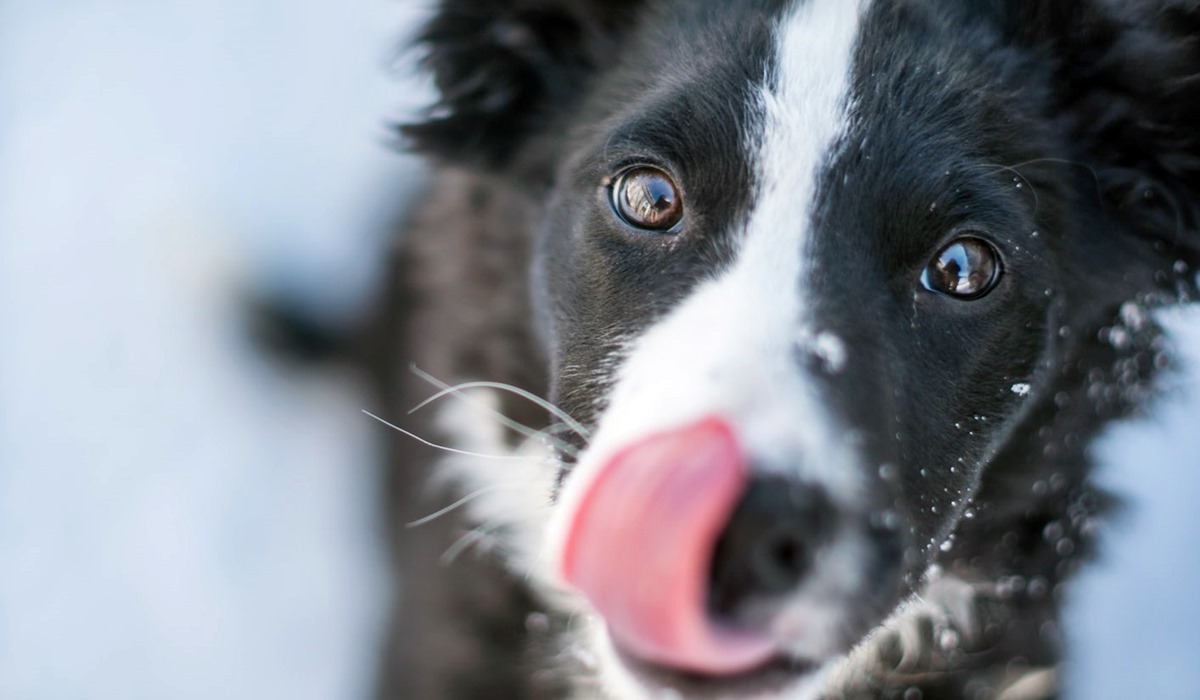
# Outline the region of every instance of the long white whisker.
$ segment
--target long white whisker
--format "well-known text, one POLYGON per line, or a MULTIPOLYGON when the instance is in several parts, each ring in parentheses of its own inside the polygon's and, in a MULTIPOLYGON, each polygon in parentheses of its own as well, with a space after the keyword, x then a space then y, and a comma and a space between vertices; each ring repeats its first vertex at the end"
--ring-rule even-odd
POLYGON ((546 431, 553 425, 541 431, 536 431, 510 418, 499 411, 465 394, 460 387, 451 386, 427 373, 420 370, 414 364, 411 368, 413 372, 426 381, 441 389, 439 393, 427 399, 408 411, 411 414, 447 395, 452 394, 469 405, 486 412, 495 418, 503 425, 531 439, 547 442, 556 449, 573 457, 577 456, 578 450, 563 440, 547 435, 546 431))
POLYGON ((459 499, 453 503, 433 513, 406 524, 405 528, 414 528, 422 526, 454 511, 483 496, 503 490, 520 488, 514 484, 498 484, 479 489, 459 499))
MULTIPOLYGON (((412 413, 449 394, 458 393, 469 388, 490 388, 509 392, 521 397, 543 408, 559 419, 585 440, 590 439, 590 433, 585 427, 557 406, 530 392, 515 386, 499 382, 483 381, 467 382, 452 386, 447 384, 413 365, 409 368, 418 376, 435 386, 440 387, 440 391, 420 403, 408 412, 412 413)), ((529 429, 515 423, 512 427, 520 432, 529 429)), ((505 421, 509 419, 498 413, 505 421)))
POLYGON ((502 525, 482 525, 471 530, 461 537, 444 552, 440 559, 443 565, 451 564, 455 559, 472 546, 487 539, 502 525))
POLYGON ((383 419, 363 409, 363 413, 381 423, 427 446, 447 452, 465 456, 501 460, 528 460, 528 456, 516 455, 496 455, 462 450, 434 443, 383 419))

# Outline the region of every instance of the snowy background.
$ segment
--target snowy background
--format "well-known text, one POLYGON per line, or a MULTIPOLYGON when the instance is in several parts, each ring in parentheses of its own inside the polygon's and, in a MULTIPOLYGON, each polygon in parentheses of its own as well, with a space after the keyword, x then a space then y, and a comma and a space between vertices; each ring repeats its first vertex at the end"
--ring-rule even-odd
POLYGON ((163 698, 328 700, 367 697, 386 590, 376 538, 373 447, 380 428, 359 413, 365 401, 350 377, 286 374, 254 353, 239 323, 239 295, 258 284, 305 289, 332 314, 349 313, 373 285, 381 237, 417 170, 386 147, 388 121, 417 101, 422 87, 389 76, 387 65, 413 22, 414 10, 401 2, 269 1, 0 0, 0 699, 163 698))
MULTIPOLYGON (((350 376, 287 374, 255 354, 238 323, 238 294, 258 284, 300 290, 334 316, 352 313, 374 284, 382 232, 416 176, 415 164, 386 149, 386 122, 421 102, 424 85, 388 74, 389 59, 422 10, 404 2, 112 0, 0 0, 0 700, 163 698, 337 700, 367 697, 386 590, 382 553, 376 548, 372 440, 381 428, 361 415, 365 394, 350 376)), ((1152 422, 1120 429, 1106 444, 1103 481, 1133 496, 1134 508, 1112 532, 1109 555, 1078 584, 1068 632, 1079 653, 1070 670, 1078 698, 1196 698, 1200 683, 1200 316, 1176 314, 1182 344, 1195 367, 1152 422)))

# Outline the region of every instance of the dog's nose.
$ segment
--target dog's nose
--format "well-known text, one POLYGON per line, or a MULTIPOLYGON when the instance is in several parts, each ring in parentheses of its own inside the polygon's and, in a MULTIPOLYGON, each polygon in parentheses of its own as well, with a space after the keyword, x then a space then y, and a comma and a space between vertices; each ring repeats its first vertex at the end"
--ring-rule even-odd
POLYGON ((735 619, 740 606, 747 602, 783 595, 798 587, 809 570, 815 550, 826 540, 833 528, 836 514, 825 492, 818 487, 802 484, 782 476, 764 475, 751 480, 728 523, 717 541, 710 572, 708 602, 709 610, 720 619, 735 619))

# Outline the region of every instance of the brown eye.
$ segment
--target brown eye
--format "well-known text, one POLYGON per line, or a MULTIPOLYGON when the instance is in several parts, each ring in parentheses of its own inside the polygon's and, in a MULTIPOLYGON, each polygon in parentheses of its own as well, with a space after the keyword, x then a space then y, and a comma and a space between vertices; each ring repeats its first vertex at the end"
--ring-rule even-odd
POLYGON ((941 250, 934 260, 925 268, 921 278, 922 285, 928 290, 963 300, 973 300, 985 296, 995 287, 1001 276, 1001 268, 999 256, 994 247, 979 238, 965 237, 954 240, 941 250))
POLYGON ((675 183, 664 171, 653 167, 642 166, 630 169, 619 176, 612 186, 612 205, 622 220, 631 226, 648 231, 665 232, 673 228, 682 220, 683 212, 682 199, 675 183))

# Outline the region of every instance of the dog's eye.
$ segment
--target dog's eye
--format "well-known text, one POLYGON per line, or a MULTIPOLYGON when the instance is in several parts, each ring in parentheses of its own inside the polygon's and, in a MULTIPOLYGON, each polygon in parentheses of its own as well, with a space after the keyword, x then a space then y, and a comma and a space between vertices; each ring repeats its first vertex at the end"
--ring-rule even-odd
POLYGON ((978 299, 989 293, 999 281, 1001 270, 999 256, 994 247, 979 238, 964 237, 953 241, 939 252, 935 259, 926 267, 921 278, 922 286, 931 291, 964 300, 978 299))
POLYGON ((682 200, 675 182, 662 170, 645 165, 628 170, 619 176, 612 186, 612 205, 622 220, 633 227, 651 231, 664 232, 673 228, 681 221, 683 214, 682 200))

